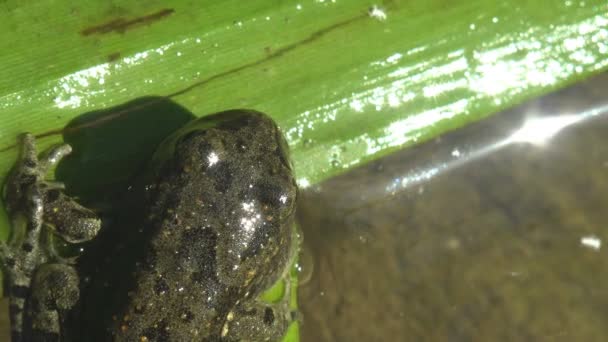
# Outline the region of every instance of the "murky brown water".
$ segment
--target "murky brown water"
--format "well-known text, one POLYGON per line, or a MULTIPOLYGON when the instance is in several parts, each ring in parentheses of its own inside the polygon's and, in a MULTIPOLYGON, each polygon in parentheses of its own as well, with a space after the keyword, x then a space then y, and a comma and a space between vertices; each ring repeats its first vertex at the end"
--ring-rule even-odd
MULTIPOLYGON (((414 148, 408 149, 304 191, 299 214, 306 242, 305 264, 313 265, 312 278, 300 287, 300 303, 303 313, 303 341, 608 341, 608 254, 608 109, 608 75, 603 75, 552 95, 542 98, 414 148), (526 118, 533 116, 557 119, 544 121, 533 130, 520 130, 526 118), (539 134, 561 126, 565 127, 540 146, 539 134)), ((0 315, 0 341, 9 340, 6 315, 0 315)))
POLYGON ((312 279, 300 287, 300 304, 304 314, 303 341, 608 341, 608 166, 608 74, 593 79, 503 113, 425 144, 401 152, 305 191, 299 212, 308 254, 314 261, 312 279), (556 133, 549 141, 540 139, 552 130, 556 133), (533 116, 544 119, 530 123, 533 116))

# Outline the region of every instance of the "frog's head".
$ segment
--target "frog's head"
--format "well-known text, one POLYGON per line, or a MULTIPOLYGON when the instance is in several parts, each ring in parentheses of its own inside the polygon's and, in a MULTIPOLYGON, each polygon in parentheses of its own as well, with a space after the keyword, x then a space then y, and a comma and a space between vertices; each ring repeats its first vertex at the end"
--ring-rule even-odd
POLYGON ((211 197, 218 216, 218 241, 216 253, 218 276, 223 283, 241 287, 255 283, 255 279, 274 279, 288 267, 292 254, 293 226, 297 195, 297 188, 289 158, 286 142, 278 127, 268 116, 254 111, 237 110, 221 113, 206 119, 199 125, 208 126, 207 120, 213 120, 216 126, 205 128, 204 132, 191 129, 180 141, 182 158, 197 161, 191 168, 199 171, 215 192, 211 197), (197 156, 193 156, 185 151, 196 151, 197 156))
POLYGON ((248 110, 231 110, 199 119, 185 126, 162 143, 153 159, 153 166, 148 169, 156 174, 152 179, 161 179, 160 183, 176 187, 175 191, 181 190, 179 196, 173 193, 172 198, 183 208, 193 213, 193 226, 200 226, 216 240, 212 258, 215 262, 215 274, 223 284, 240 288, 255 284, 257 279, 277 279, 272 275, 282 273, 289 263, 292 254, 293 223, 296 204, 297 188, 289 160, 286 142, 275 123, 265 114, 248 110))

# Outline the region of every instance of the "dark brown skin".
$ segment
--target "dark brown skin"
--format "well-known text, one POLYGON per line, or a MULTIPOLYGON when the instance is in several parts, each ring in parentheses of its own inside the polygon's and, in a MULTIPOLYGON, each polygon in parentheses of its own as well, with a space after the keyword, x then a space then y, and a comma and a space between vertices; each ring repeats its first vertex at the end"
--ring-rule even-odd
POLYGON ((278 341, 284 335, 293 315, 289 307, 289 270, 297 249, 297 237, 293 223, 297 190, 287 153, 286 144, 275 123, 265 115, 254 111, 234 110, 195 120, 172 135, 161 144, 143 174, 137 177, 133 192, 139 195, 137 214, 144 212, 143 222, 130 231, 136 238, 109 241, 109 245, 121 245, 115 249, 102 249, 102 258, 129 265, 130 274, 115 275, 111 265, 108 282, 83 278, 72 265, 73 261, 58 256, 48 238, 52 234, 60 235, 66 242, 103 241, 97 234, 102 223, 94 214, 65 195, 61 183, 44 181, 47 169, 71 151, 69 145, 57 145, 38 158, 32 135, 24 135, 23 153, 7 181, 4 193, 7 210, 13 224, 13 239, 7 244, 0 244, 0 255, 8 280, 8 292, 11 297, 13 341, 77 341, 81 340, 118 341, 278 341), (260 301, 259 296, 281 279, 287 289, 281 301, 271 304, 260 301), (105 298, 116 300, 117 306, 104 302, 93 305, 86 299, 98 296, 91 285, 100 285, 105 298), (134 261, 114 252, 137 249, 142 255, 134 261), (94 317, 104 307, 112 308, 113 319, 94 317), (128 276, 133 282, 121 287, 128 276), (102 330, 89 330, 96 325, 102 330))
POLYGON ((194 121, 165 140, 155 154, 147 173, 142 178, 146 195, 147 218, 143 232, 152 236, 145 260, 135 271, 136 286, 123 310, 116 313, 117 319, 110 332, 115 341, 279 341, 284 334, 291 320, 288 290, 281 302, 270 304, 261 302, 257 297, 282 278, 289 285, 288 271, 296 251, 296 236, 293 224, 297 190, 288 157, 284 139, 271 119, 256 111, 234 110, 194 121))

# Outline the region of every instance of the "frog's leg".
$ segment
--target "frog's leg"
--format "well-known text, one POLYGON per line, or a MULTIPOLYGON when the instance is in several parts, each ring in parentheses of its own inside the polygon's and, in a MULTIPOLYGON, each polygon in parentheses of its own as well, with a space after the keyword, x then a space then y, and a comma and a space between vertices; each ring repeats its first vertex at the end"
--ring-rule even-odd
POLYGON ((31 336, 29 336, 31 341, 62 341, 65 334, 61 329, 64 325, 65 315, 76 303, 79 297, 79 278, 74 268, 67 264, 55 263, 41 265, 32 280, 32 293, 28 305, 29 320, 31 321, 31 336))
POLYGON ((253 304, 245 305, 239 307, 229 315, 227 322, 224 325, 222 331, 222 338, 231 341, 281 341, 291 323, 294 319, 293 315, 288 306, 279 303, 271 304, 255 301, 253 304))
MULTIPOLYGON (((66 156, 70 154, 72 150, 71 146, 67 144, 59 144, 54 146, 43 152, 40 158, 38 169, 39 173, 42 179, 46 175, 51 167, 55 165, 60 161, 66 156)), ((63 188, 63 184, 57 183, 61 188, 63 188)))
POLYGON ((38 265, 45 261, 39 245, 38 241, 42 227, 43 207, 43 195, 37 185, 39 177, 37 156, 33 136, 26 134, 21 137, 22 150, 21 154, 15 166, 7 179, 4 190, 4 201, 12 226, 11 238, 8 244, 3 249, 3 264, 8 279, 7 290, 9 297, 9 313, 11 321, 11 333, 13 341, 21 341, 23 337, 23 314, 26 300, 30 292, 30 285, 32 276, 38 265))
MULTIPOLYGON (((46 219, 50 220, 51 226, 63 226, 58 217, 49 211, 46 204, 54 196, 61 198, 60 203, 65 203, 69 202, 61 191, 62 187, 60 183, 44 181, 44 179, 49 169, 56 164, 72 150, 68 145, 58 145, 49 149, 38 158, 34 137, 30 134, 24 134, 21 138, 21 153, 14 167, 6 181, 3 194, 5 206, 12 225, 11 237, 9 243, 0 245, 2 261, 7 277, 7 291, 10 298, 9 312, 11 320, 12 341, 21 341, 27 338, 24 326, 24 309, 31 313, 30 307, 26 307, 26 301, 32 295, 31 285, 32 279, 38 268, 56 257, 45 234, 42 234, 46 219)), ((98 220, 84 220, 85 226, 83 230, 87 232, 99 230, 94 226, 100 224, 98 220)), ((84 221, 74 220, 66 224, 72 227, 84 221)), ((61 206, 67 210, 76 207, 71 204, 61 206)), ((89 233, 86 237, 91 238, 89 233)))
POLYGON ((285 293, 280 301, 273 303, 268 303, 264 302, 260 299, 256 299, 252 301, 244 301, 237 305, 234 310, 228 313, 227 318, 221 333, 222 338, 230 341, 234 340, 255 341, 281 341, 289 326, 296 319, 296 313, 291 311, 290 304, 290 287, 288 276, 284 279, 285 283, 285 293))
MULTIPOLYGON (((78 203, 72 198, 63 193, 64 188, 64 184, 60 182, 41 181, 39 186, 43 187, 45 195, 44 200, 45 205, 44 212, 44 223, 49 226, 60 236, 70 243, 78 243, 88 241, 96 236, 101 226, 101 223, 96 214, 78 203)), ((70 145, 66 144, 59 144, 50 148, 42 154, 39 163, 39 171, 42 179, 48 173, 49 169, 66 156, 71 153, 72 149, 70 145)))

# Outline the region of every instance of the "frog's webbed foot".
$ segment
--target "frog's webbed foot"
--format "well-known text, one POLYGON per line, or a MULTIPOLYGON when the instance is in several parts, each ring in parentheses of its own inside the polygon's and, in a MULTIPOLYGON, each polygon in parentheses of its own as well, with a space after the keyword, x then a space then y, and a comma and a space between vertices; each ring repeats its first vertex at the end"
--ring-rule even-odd
POLYGON ((50 227, 54 232, 65 240, 70 243, 79 243, 88 241, 94 238, 101 228, 101 221, 93 211, 81 205, 61 191, 57 189, 49 189, 45 194, 44 223, 50 227))
MULTIPOLYGON (((31 243, 38 239, 40 227, 44 224, 50 228, 58 235, 70 243, 77 243, 90 240, 95 237, 101 227, 101 223, 94 212, 82 206, 64 193, 64 184, 60 182, 45 180, 46 174, 54 166, 72 151, 70 145, 64 144, 58 144, 51 147, 37 156, 34 137, 28 133, 21 135, 22 149, 20 157, 7 180, 4 193, 7 210, 13 222, 24 216, 25 220, 33 230, 30 235, 30 228, 26 229, 26 238, 24 243, 31 243)), ((23 235, 18 231, 19 221, 13 225, 13 240, 18 240, 23 235)))
POLYGON ((65 315, 67 311, 74 307, 79 297, 79 278, 74 268, 68 265, 51 263, 42 265, 37 271, 32 281, 32 293, 29 305, 32 309, 28 311, 30 321, 32 322, 31 333, 30 337, 32 341, 62 341, 61 336, 66 333, 60 330, 64 325, 65 315))
MULTIPOLYGON (((96 214, 78 203, 72 198, 68 196, 63 192, 64 188, 64 184, 56 181, 44 181, 40 180, 39 185, 43 189, 45 206, 44 211, 44 223, 50 227, 54 232, 65 240, 70 243, 78 243, 88 241, 96 236, 101 226, 101 223, 96 214)), ((72 151, 70 145, 66 144, 59 144, 50 148, 41 154, 39 164, 40 177, 43 178, 51 167, 55 165, 72 151)))

